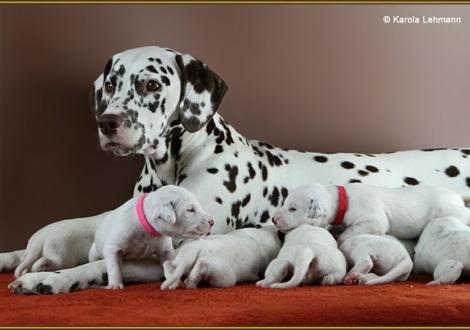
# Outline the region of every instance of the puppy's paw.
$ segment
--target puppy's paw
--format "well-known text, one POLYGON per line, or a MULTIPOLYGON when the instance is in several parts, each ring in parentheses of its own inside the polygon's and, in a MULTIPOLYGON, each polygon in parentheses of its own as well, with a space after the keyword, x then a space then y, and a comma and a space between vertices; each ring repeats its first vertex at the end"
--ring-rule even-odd
POLYGON ((258 287, 265 288, 269 287, 270 282, 269 284, 266 280, 266 279, 262 280, 261 280, 257 282, 256 281, 256 286, 258 287))
POLYGON ((105 288, 109 290, 114 290, 123 289, 124 287, 123 283, 109 283, 105 288))
POLYGON ((364 281, 360 273, 354 272, 353 272, 346 275, 343 280, 343 284, 348 285, 354 285, 363 284, 364 282, 364 281))

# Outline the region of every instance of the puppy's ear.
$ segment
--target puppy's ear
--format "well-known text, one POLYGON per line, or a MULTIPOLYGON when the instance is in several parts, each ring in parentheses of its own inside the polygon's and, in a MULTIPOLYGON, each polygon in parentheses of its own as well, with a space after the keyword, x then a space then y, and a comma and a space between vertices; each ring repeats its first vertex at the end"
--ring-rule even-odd
POLYGON ((312 219, 326 217, 327 215, 327 209, 325 205, 317 200, 318 199, 310 199, 309 204, 307 208, 307 216, 312 219))
POLYGON ((190 132, 195 132, 201 129, 212 117, 217 110, 228 88, 224 81, 205 64, 189 55, 176 55, 175 59, 181 73, 181 91, 179 103, 179 112, 180 120, 186 130, 190 132))
POLYGON ((171 225, 176 223, 176 214, 172 203, 170 202, 171 203, 166 203, 164 204, 156 210, 156 219, 161 220, 166 223, 171 225))

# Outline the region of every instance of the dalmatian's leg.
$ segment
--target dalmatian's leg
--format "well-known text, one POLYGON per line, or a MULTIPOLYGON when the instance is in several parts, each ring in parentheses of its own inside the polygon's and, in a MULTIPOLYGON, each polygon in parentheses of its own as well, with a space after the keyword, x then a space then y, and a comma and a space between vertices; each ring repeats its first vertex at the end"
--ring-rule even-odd
POLYGON ((310 266, 315 257, 313 251, 308 248, 303 248, 298 250, 295 257, 294 266, 294 271, 292 276, 290 280, 286 282, 278 283, 274 283, 269 286, 271 288, 288 288, 297 287, 305 281, 308 271, 309 273, 310 266))
MULTIPOLYGON (((8 286, 13 293, 22 294, 52 294, 65 293, 97 286, 106 286, 108 283, 108 278, 105 260, 100 260, 76 267, 55 272, 48 272, 28 273, 22 276, 8 286)), ((163 272, 161 266, 156 263, 155 260, 129 260, 123 262, 122 269, 123 278, 125 282, 149 282, 162 280, 163 272)))
POLYGON ((5 253, 0 253, 0 272, 12 272, 21 262, 24 256, 26 250, 18 250, 13 252, 5 253))
POLYGON ((439 263, 435 269, 433 275, 434 280, 426 284, 430 285, 451 284, 456 282, 460 276, 462 272, 463 268, 463 263, 450 259, 448 259, 439 263))
POLYGON ((264 279, 257 282, 256 285, 259 287, 268 287, 274 283, 279 283, 283 281, 289 274, 291 268, 291 264, 286 260, 274 259, 269 265, 266 270, 264 279))

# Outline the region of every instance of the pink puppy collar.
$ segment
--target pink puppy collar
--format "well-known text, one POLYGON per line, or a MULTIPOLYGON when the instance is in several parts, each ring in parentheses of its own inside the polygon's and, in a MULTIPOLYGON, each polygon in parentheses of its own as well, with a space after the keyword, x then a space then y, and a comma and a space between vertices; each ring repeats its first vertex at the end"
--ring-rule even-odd
POLYGON ((160 237, 161 235, 148 221, 143 208, 144 200, 147 194, 144 193, 139 195, 137 201, 136 205, 136 209, 138 220, 141 225, 146 232, 153 236, 160 237))

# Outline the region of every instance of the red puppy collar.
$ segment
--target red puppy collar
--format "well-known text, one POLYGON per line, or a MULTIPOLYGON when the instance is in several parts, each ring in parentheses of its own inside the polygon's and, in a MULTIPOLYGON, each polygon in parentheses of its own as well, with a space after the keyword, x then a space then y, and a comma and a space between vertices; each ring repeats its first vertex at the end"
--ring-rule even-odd
POLYGON ((340 225, 343 223, 344 217, 348 207, 348 201, 347 197, 346 190, 343 186, 337 186, 338 196, 338 205, 334 222, 331 224, 336 225, 340 225))

